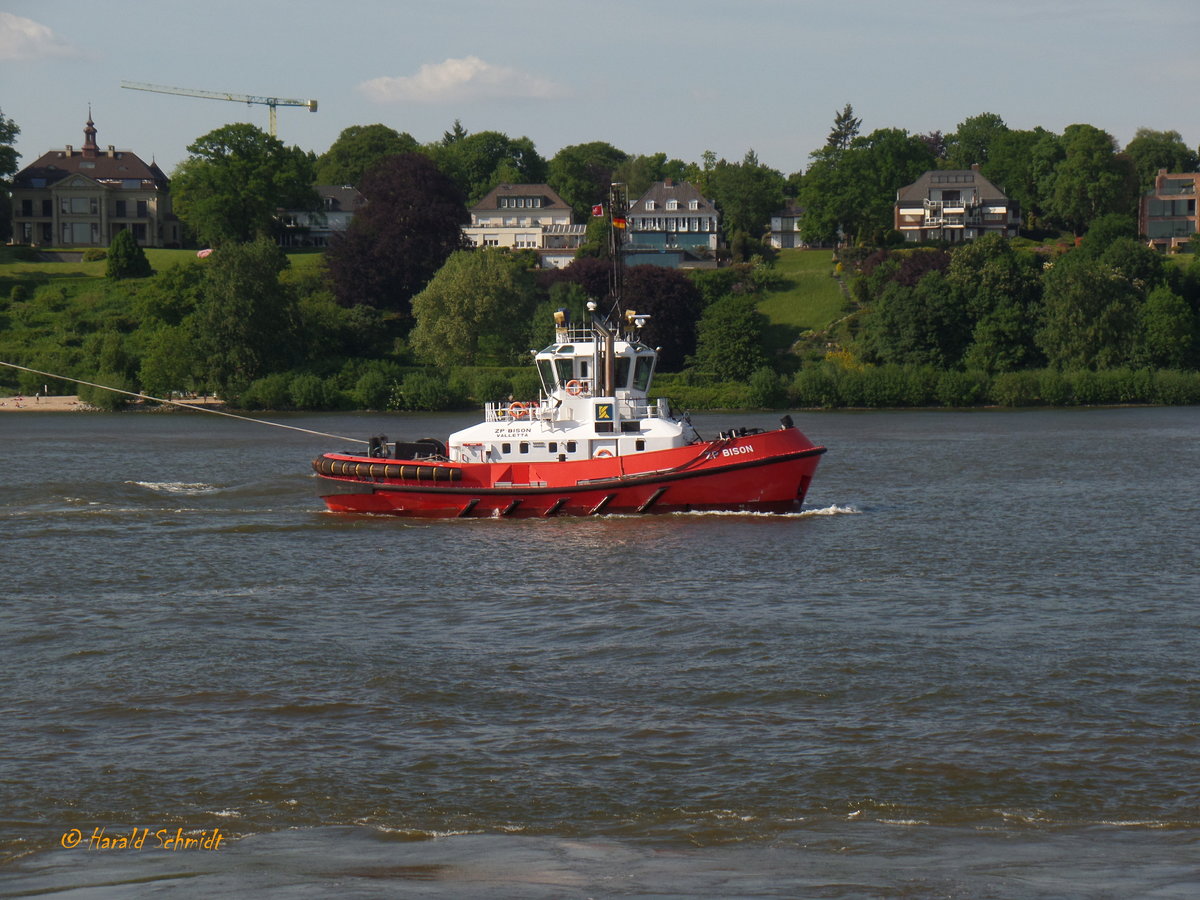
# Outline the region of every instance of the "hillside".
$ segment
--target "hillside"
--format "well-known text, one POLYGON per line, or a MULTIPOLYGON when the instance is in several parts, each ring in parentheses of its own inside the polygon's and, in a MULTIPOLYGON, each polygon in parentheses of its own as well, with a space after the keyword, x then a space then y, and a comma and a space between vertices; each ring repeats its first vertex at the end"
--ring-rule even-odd
POLYGON ((780 251, 775 265, 777 283, 765 292, 758 308, 771 322, 767 334, 768 350, 783 351, 790 347, 807 331, 823 331, 845 315, 847 299, 835 274, 833 251, 826 249, 813 250, 791 249, 780 251))

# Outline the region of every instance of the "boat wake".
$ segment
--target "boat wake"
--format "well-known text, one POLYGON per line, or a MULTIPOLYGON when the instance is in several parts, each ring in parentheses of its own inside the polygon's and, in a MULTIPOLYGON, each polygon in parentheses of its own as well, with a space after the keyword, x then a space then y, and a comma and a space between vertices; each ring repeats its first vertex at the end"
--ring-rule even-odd
POLYGON ((680 512, 674 514, 681 516, 719 517, 754 517, 770 519, 803 519, 813 517, 848 515, 858 515, 862 512, 853 506, 841 506, 837 504, 818 509, 802 509, 797 511, 782 513, 751 511, 725 510, 695 511, 680 512))
POLYGON ((841 506, 835 504, 828 507, 818 509, 804 510, 794 514, 798 517, 830 516, 847 515, 858 515, 862 512, 853 506, 848 505, 841 506))
POLYGON ((131 481, 125 483, 141 487, 159 493, 173 495, 195 496, 214 493, 222 490, 218 486, 202 483, 166 482, 153 482, 131 481))

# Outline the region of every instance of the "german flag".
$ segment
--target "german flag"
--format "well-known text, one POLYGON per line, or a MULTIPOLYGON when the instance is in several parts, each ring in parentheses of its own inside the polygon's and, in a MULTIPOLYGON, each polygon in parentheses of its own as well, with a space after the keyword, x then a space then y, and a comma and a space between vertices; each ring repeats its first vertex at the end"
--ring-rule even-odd
POLYGON ((622 229, 626 229, 626 219, 623 217, 615 217, 612 222, 614 228, 622 229))

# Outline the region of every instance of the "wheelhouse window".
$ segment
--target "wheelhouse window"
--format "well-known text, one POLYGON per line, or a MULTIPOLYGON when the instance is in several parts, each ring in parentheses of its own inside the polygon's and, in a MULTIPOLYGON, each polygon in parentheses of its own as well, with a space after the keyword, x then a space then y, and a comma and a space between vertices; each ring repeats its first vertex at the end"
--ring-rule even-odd
POLYGON ((570 381, 574 378, 573 365, 573 359, 558 359, 554 360, 559 382, 564 383, 570 381))
POLYGON ((556 380, 552 360, 543 358, 537 360, 537 365, 543 385, 543 390, 548 394, 552 392, 556 385, 556 380))
POLYGON ((637 356, 634 377, 634 388, 639 391, 643 392, 648 391, 652 375, 654 364, 654 356, 637 356))
POLYGON ((631 365, 631 358, 623 356, 615 359, 616 365, 615 380, 614 389, 628 388, 631 365))

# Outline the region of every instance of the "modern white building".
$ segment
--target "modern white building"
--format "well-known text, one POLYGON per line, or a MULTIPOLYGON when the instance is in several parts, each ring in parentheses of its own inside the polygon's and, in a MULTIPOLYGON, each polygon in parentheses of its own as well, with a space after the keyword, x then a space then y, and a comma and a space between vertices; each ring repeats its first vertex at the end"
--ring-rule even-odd
POLYGON ((571 207, 547 184, 500 184, 470 209, 471 223, 462 229, 465 235, 475 247, 501 247, 536 251, 544 268, 561 268, 570 264, 585 238, 586 226, 573 224, 571 207))
POLYGON ((904 235, 906 242, 932 241, 958 242, 975 239, 987 233, 997 232, 1011 238, 1017 235, 1021 220, 1018 207, 1002 191, 981 175, 977 164, 966 170, 941 170, 927 171, 915 182, 899 190, 894 208, 894 227, 904 235))

